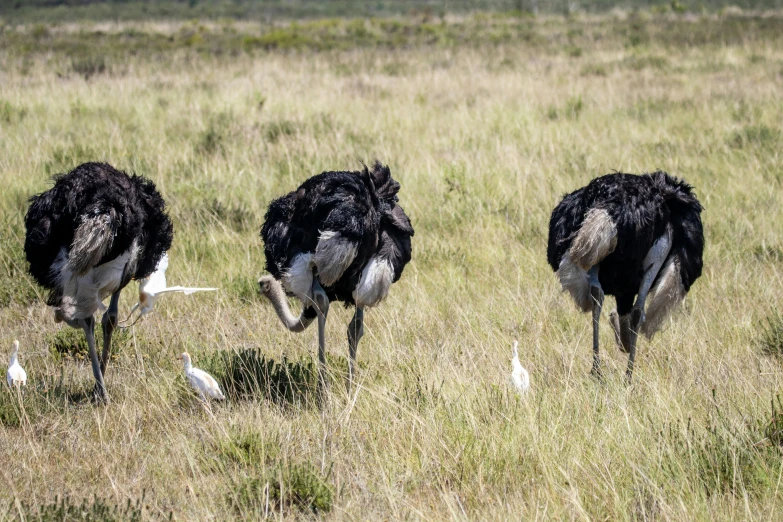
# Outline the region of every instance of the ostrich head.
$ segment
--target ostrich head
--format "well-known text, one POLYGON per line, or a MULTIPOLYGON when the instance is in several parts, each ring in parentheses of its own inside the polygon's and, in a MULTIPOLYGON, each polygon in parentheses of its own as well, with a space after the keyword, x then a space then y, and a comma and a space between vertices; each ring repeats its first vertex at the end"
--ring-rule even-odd
POLYGON ((266 297, 271 298, 275 286, 279 286, 279 284, 272 275, 266 275, 261 277, 258 281, 260 289, 260 293, 266 297))
POLYGON ((276 313, 283 324, 292 332, 299 332, 304 330, 312 321, 314 317, 305 315, 306 308, 299 317, 295 316, 290 309, 286 295, 281 283, 271 275, 266 275, 261 277, 258 281, 261 294, 271 301, 276 313))

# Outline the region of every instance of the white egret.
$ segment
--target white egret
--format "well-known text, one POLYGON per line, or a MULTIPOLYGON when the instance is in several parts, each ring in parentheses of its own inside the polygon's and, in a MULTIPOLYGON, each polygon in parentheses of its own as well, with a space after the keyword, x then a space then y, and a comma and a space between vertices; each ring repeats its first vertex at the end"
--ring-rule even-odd
POLYGON ((191 358, 189 352, 185 352, 181 354, 180 358, 184 363, 185 374, 188 381, 195 390, 200 394, 202 399, 206 402, 208 397, 213 399, 224 400, 225 398, 216 380, 208 373, 198 368, 192 366, 191 358))
POLYGON ((13 349, 8 370, 7 371, 7 382, 9 387, 15 386, 26 386, 27 380, 27 374, 18 361, 19 341, 15 340, 13 343, 13 349))
POLYGON ((528 372, 521 364, 518 355, 518 342, 515 340, 513 344, 512 353, 512 364, 511 383, 516 388, 519 393, 526 393, 530 387, 530 380, 528 372))
POLYGON ((124 327, 132 326, 143 316, 152 311, 157 300, 160 296, 166 293, 180 292, 186 295, 190 295, 196 292, 203 291, 215 291, 219 289, 215 288, 203 288, 176 286, 168 287, 165 273, 168 267, 168 252, 161 258, 154 272, 149 276, 139 280, 139 302, 134 305, 128 317, 124 322, 126 323, 124 327), (136 311, 139 311, 135 321, 130 325, 126 325, 136 311))

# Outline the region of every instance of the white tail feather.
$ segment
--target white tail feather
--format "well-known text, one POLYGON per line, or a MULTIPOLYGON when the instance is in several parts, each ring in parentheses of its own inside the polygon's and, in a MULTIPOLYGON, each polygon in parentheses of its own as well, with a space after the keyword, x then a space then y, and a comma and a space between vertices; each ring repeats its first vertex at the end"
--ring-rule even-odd
POLYGON ((578 233, 571 244, 568 254, 571 262, 586 271, 597 264, 608 255, 613 252, 617 244, 617 229, 608 212, 602 209, 591 209, 587 213, 578 233))
POLYGON ((357 255, 358 247, 356 243, 343 237, 339 232, 329 231, 322 231, 316 249, 314 261, 318 271, 318 278, 322 285, 328 287, 336 283, 351 264, 357 255))
POLYGON ((679 263, 676 256, 670 256, 667 260, 651 291, 645 315, 645 321, 639 330, 650 339, 660 329, 665 319, 684 299, 687 294, 681 280, 679 263))

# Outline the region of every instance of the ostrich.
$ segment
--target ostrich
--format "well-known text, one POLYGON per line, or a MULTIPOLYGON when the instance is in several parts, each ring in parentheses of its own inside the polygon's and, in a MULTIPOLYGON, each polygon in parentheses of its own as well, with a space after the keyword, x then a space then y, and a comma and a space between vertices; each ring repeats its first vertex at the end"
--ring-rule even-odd
POLYGON ((117 325, 118 303, 121 290, 134 278, 139 279, 150 275, 172 243, 173 227, 165 211, 165 203, 152 182, 140 176, 130 176, 105 163, 84 163, 68 173, 55 176, 53 188, 31 198, 25 221, 26 230, 25 251, 30 273, 38 283, 50 291, 47 304, 53 308, 56 322, 65 322, 71 327, 83 329, 87 340, 92 369, 96 382, 95 393, 101 400, 108 401, 104 383, 104 375, 110 356, 112 333, 117 325), (94 312, 102 310, 103 350, 101 358, 95 353, 94 312), (111 295, 108 309, 101 301, 111 295))
POLYGON ((260 234, 265 244, 266 270, 272 274, 261 277, 259 281, 261 293, 271 301, 280 320, 291 332, 302 332, 317 316, 319 343, 319 389, 325 387, 325 324, 330 301, 341 301, 347 306, 355 304, 355 313, 348 327, 349 355, 348 387, 353 383, 357 345, 363 334, 364 309, 379 304, 386 296, 392 283, 398 280, 411 257, 411 238, 414 232, 408 217, 398 203, 399 183, 392 178, 389 169, 376 161, 372 168, 354 172, 325 172, 308 179, 295 191, 271 202, 260 234), (302 300, 303 309, 299 317, 293 315, 286 299, 286 292, 302 300))
POLYGON ((564 290, 568 290, 578 307, 584 312, 592 311, 593 325, 593 360, 591 374, 600 378, 599 340, 598 334, 599 320, 605 294, 616 296, 617 309, 609 315, 618 346, 629 355, 626 379, 630 382, 634 366, 638 332, 651 338, 661 326, 664 319, 685 297, 694 281, 701 275, 704 240, 700 215, 702 208, 689 185, 661 171, 650 174, 637 175, 618 173, 606 175, 593 180, 586 186, 565 196, 553 211, 550 222, 547 256, 548 262, 556 272, 564 290))

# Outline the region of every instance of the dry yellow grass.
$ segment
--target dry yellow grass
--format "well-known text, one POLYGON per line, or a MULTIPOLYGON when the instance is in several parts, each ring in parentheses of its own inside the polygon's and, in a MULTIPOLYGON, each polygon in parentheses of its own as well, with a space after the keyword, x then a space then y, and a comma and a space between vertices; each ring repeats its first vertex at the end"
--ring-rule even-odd
MULTIPOLYGON (((522 42, 493 46, 248 54, 211 58, 180 50, 163 61, 136 55, 89 79, 67 72, 68 56, 0 51, 0 207, 2 218, 0 345, 9 348, 16 337, 31 383, 22 395, 22 421, 14 422, 16 399, 2 390, 0 439, 2 518, 18 518, 22 502, 41 507, 66 494, 78 500, 98 495, 120 505, 145 495, 144 516, 194 520, 268 517, 308 518, 309 510, 242 496, 254 479, 270 484, 293 469, 309 469, 333 494, 328 519, 777 519, 783 512, 781 454, 765 427, 772 417, 771 402, 783 383, 780 361, 761 354, 755 343, 761 321, 782 305, 783 141, 783 50, 763 42, 678 48, 650 42, 637 47, 596 43, 579 51, 543 52, 522 42), (188 349, 198 365, 218 352, 254 347, 275 361, 312 361, 317 348, 316 331, 290 335, 256 294, 255 281, 264 269, 259 230, 268 201, 322 170, 353 169, 377 156, 403 185, 399 199, 415 225, 414 258, 384 304, 366 313, 367 334, 359 346, 360 389, 349 398, 337 374, 326 411, 299 405, 282 407, 263 399, 229 401, 206 414, 187 390, 176 355, 188 349), (26 197, 49 187, 48 176, 89 160, 102 160, 152 178, 167 200, 176 229, 169 273, 170 283, 222 287, 216 295, 168 296, 122 341, 106 377, 112 405, 97 408, 79 396, 93 385, 84 357, 62 358, 51 347, 62 334, 29 277, 21 250, 26 197), (606 383, 590 379, 590 318, 577 313, 544 260, 548 218, 560 195, 614 169, 635 173, 659 168, 690 181, 705 207, 706 267, 680 312, 652 342, 641 341, 632 387, 621 382, 627 358, 615 348, 604 316, 602 339, 606 383), (531 373, 532 393, 522 400, 507 387, 512 339, 519 339, 521 360, 531 373)), ((331 371, 344 367, 350 311, 333 306, 327 325, 331 371)), ((537 20, 549 35, 591 25, 590 21, 537 20)), ((121 312, 133 304, 134 282, 122 296, 121 312)))

